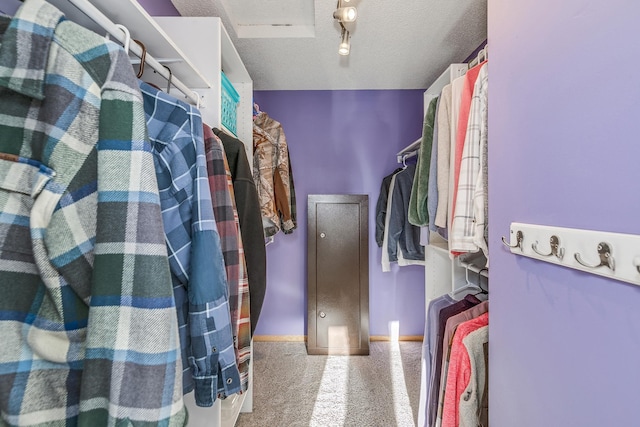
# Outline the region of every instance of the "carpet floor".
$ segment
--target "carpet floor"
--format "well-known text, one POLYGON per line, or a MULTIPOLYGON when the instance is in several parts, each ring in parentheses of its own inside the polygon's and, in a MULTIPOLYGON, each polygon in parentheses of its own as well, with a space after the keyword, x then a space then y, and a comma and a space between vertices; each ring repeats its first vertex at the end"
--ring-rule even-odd
POLYGON ((415 427, 419 402, 421 350, 422 342, 371 342, 369 356, 329 356, 307 355, 304 343, 292 342, 255 342, 254 347, 254 388, 253 413, 240 413, 236 427, 415 427))

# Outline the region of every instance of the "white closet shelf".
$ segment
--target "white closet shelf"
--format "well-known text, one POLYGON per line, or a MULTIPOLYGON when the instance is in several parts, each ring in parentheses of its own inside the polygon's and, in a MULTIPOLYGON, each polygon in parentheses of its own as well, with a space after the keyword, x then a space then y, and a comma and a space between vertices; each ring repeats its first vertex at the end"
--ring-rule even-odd
MULTIPOLYGON (((425 96, 430 96, 432 97, 439 96, 445 86, 450 83, 457 78, 465 74, 468 68, 468 65, 464 63, 456 63, 450 65, 430 86, 425 92, 425 96)), ((425 106, 427 106, 429 102, 425 102, 425 106)))
MULTIPOLYGON (((465 73, 468 68, 468 64, 457 63, 459 64, 451 64, 430 86, 424 93, 424 115, 431 99, 439 95, 444 87, 456 78, 465 74, 465 73)), ((409 154, 413 155, 413 152, 420 148, 421 138, 419 138, 407 146, 397 153, 397 160, 400 164, 404 155, 409 154)))
POLYGON ((139 40, 144 44, 151 55, 162 55, 169 58, 176 58, 181 62, 175 62, 171 67, 172 73, 190 88, 210 88, 211 84, 196 68, 189 59, 168 36, 163 30, 136 0, 47 0, 53 5, 62 11, 67 18, 99 34, 104 34, 104 30, 75 6, 74 3, 90 3, 107 16, 113 23, 124 25, 131 34, 131 38, 139 40))

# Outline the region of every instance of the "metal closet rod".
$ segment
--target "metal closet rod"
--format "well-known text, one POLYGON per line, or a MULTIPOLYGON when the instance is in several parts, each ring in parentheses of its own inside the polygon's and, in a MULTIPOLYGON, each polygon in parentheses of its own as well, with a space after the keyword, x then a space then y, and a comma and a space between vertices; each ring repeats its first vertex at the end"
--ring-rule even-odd
MULTIPOLYGON (((88 17, 101 27, 114 38, 124 45, 126 37, 121 29, 90 2, 86 0, 67 0, 88 17)), ((159 74, 184 94, 187 99, 199 107, 202 107, 202 103, 198 94, 189 88, 177 78, 171 75, 167 69, 147 52, 145 62, 150 66, 159 74)), ((141 59, 143 51, 141 47, 135 43, 130 43, 129 50, 141 59)))

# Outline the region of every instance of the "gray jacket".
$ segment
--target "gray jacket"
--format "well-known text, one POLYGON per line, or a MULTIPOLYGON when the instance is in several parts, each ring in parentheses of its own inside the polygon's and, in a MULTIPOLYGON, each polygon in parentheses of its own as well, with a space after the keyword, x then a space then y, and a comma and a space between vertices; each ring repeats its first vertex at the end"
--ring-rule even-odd
POLYGON ((420 228, 409 223, 408 214, 409 203, 416 167, 415 165, 408 165, 404 170, 396 174, 395 184, 392 195, 391 210, 386 215, 390 215, 389 224, 387 232, 388 236, 388 244, 387 248, 390 262, 398 261, 398 247, 402 252, 403 259, 424 261, 424 248, 420 243, 420 228))

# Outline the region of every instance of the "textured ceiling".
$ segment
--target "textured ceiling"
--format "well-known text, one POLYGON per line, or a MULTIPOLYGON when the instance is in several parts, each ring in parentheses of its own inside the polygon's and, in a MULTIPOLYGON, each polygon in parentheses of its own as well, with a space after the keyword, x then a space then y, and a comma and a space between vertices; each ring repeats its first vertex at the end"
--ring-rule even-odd
POLYGON ((353 0, 348 4, 358 7, 358 19, 351 27, 351 55, 344 57, 337 54, 341 28, 333 18, 336 1, 302 0, 171 0, 182 16, 220 16, 253 79, 255 90, 329 90, 352 89, 425 89, 450 63, 463 61, 487 38, 487 0, 406 0, 402 1, 364 0, 353 0))

